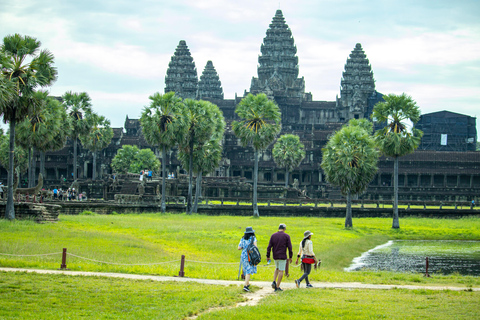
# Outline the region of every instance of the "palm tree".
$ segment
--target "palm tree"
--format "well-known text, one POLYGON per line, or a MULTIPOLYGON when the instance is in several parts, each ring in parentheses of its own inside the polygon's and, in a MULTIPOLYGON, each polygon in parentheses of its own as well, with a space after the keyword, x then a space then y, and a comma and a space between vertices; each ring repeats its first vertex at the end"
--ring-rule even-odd
POLYGON ((15 127, 17 122, 22 120, 29 113, 32 106, 36 103, 32 98, 32 94, 37 87, 44 87, 49 86, 57 79, 57 69, 53 67, 54 57, 52 53, 45 49, 39 52, 41 44, 38 40, 32 37, 17 34, 5 36, 0 48, 0 69, 4 79, 11 83, 14 87, 15 93, 15 98, 1 104, 2 109, 0 111, 4 118, 4 122, 10 125, 9 150, 8 191, 5 215, 7 219, 15 220, 15 214, 13 200, 13 177, 14 173, 13 166, 13 158, 15 146, 15 127))
POLYGON ((189 180, 187 206, 187 213, 191 214, 193 209, 192 200, 192 190, 194 155, 195 146, 203 146, 206 142, 223 134, 225 124, 222 112, 219 110, 218 106, 207 101, 200 100, 184 99, 184 109, 182 112, 182 117, 183 129, 179 137, 179 149, 190 157, 188 163, 189 180))
POLYGON ((384 96, 384 102, 377 103, 374 107, 372 115, 373 120, 381 124, 386 123, 385 127, 375 133, 375 135, 378 147, 383 154, 388 157, 393 157, 394 161, 394 194, 393 217, 392 228, 400 228, 398 212, 398 158, 411 153, 419 146, 423 132, 413 126, 420 120, 420 110, 413 99, 404 93, 401 95, 396 95, 392 94, 384 96))
POLYGON ((347 197, 347 203, 345 225, 346 228, 353 226, 352 220, 351 199, 352 194, 356 195, 365 192, 377 171, 378 153, 376 149, 375 141, 371 134, 373 130, 372 123, 365 119, 358 120, 351 119, 348 126, 343 127, 330 138, 325 148, 322 149, 323 155, 321 166, 325 174, 326 180, 333 185, 340 187, 341 193, 347 197))
POLYGON ((92 113, 87 116, 86 120, 89 122, 90 131, 86 134, 79 136, 81 142, 83 146, 92 152, 93 158, 93 165, 92 180, 95 181, 96 179, 96 159, 97 151, 101 151, 109 145, 113 136, 113 130, 110 126, 110 121, 103 116, 100 116, 94 113, 92 113))
POLYGON ((285 134, 280 137, 274 145, 272 152, 275 163, 280 167, 285 168, 285 188, 288 188, 289 173, 295 168, 299 166, 302 161, 305 157, 305 149, 304 145, 300 141, 299 136, 291 134, 285 134))
POLYGON ((92 112, 91 105, 91 100, 89 96, 86 92, 79 93, 75 93, 68 91, 62 96, 63 100, 64 107, 67 113, 71 119, 71 128, 69 136, 73 141, 74 146, 73 173, 73 179, 77 181, 77 144, 79 136, 87 134, 89 131, 89 124, 85 118, 92 112))
POLYGON ((281 130, 281 115, 280 110, 276 103, 268 99, 265 94, 261 93, 256 95, 248 94, 237 106, 235 111, 242 120, 232 122, 232 128, 234 133, 240 140, 244 147, 252 143, 254 151, 254 170, 253 203, 253 216, 259 217, 257 202, 258 165, 258 158, 259 150, 265 150, 275 138, 281 130))
POLYGON ((150 106, 145 108, 140 119, 143 134, 147 142, 152 145, 161 148, 162 152, 162 185, 161 212, 165 214, 166 208, 165 191, 166 181, 166 165, 167 149, 173 148, 177 141, 177 134, 179 130, 179 125, 181 125, 181 117, 179 117, 182 104, 182 99, 176 96, 174 92, 170 92, 163 95, 157 92, 149 97, 151 101, 150 106))
MULTIPOLYGON (((204 144, 196 145, 194 146, 193 159, 193 172, 197 175, 195 193, 195 199, 192 212, 197 213, 198 209, 198 202, 201 195, 201 188, 202 176, 211 172, 217 168, 222 158, 222 150, 221 139, 223 135, 223 128, 221 131, 222 135, 218 138, 213 138, 204 144)), ((190 155, 180 150, 179 151, 177 156, 184 168, 189 167, 190 155)))

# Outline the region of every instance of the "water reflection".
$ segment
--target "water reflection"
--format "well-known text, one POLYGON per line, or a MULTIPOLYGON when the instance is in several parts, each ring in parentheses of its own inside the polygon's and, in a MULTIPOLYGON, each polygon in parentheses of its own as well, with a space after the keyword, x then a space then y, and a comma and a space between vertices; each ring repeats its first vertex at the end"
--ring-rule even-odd
POLYGON ((351 266, 345 269, 347 271, 370 270, 382 270, 400 272, 425 273, 426 269, 426 256, 429 260, 429 273, 439 273, 443 274, 458 273, 462 275, 469 275, 480 276, 480 241, 422 241, 394 240, 363 253, 360 257, 353 259, 351 266))

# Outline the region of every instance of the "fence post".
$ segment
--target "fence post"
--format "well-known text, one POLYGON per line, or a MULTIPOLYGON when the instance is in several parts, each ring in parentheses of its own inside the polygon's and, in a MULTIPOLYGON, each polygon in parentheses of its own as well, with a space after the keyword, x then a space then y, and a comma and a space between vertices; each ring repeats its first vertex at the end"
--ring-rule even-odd
POLYGON ((67 248, 63 248, 62 258, 62 262, 61 265, 60 270, 66 270, 67 268, 66 264, 67 248))
POLYGON ((181 258, 181 262, 179 274, 179 277, 184 277, 185 273, 184 272, 185 256, 186 255, 182 255, 181 258))
POLYGON ((427 256, 426 259, 426 272, 424 276, 425 277, 430 277, 429 272, 428 274, 429 261, 427 256))

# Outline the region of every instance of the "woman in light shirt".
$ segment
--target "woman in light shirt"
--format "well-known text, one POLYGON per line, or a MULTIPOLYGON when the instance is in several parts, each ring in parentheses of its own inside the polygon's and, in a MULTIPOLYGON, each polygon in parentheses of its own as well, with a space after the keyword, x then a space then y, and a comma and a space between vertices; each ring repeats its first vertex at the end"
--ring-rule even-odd
POLYGON ((313 244, 311 240, 313 233, 308 230, 304 232, 304 238, 301 242, 299 247, 299 251, 297 257, 296 263, 298 266, 299 258, 301 257, 302 264, 302 268, 304 272, 301 278, 295 281, 296 287, 299 288, 301 282, 305 279, 306 283, 306 287, 309 288, 314 287, 310 283, 308 277, 311 271, 312 265, 314 265, 318 262, 313 251, 313 244))

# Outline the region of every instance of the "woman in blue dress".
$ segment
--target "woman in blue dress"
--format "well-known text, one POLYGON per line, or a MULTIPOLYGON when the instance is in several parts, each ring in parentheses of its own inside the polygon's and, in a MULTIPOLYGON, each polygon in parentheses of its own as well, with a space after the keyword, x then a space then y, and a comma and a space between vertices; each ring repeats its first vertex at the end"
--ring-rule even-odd
POLYGON ((245 276, 245 282, 243 290, 247 292, 250 291, 249 287, 250 287, 249 283, 251 274, 257 273, 257 267, 250 264, 248 259, 247 249, 251 242, 257 247, 257 242, 254 231, 252 227, 247 227, 245 231, 244 235, 241 239, 238 246, 238 250, 242 250, 241 257, 241 263, 242 263, 245 276))

